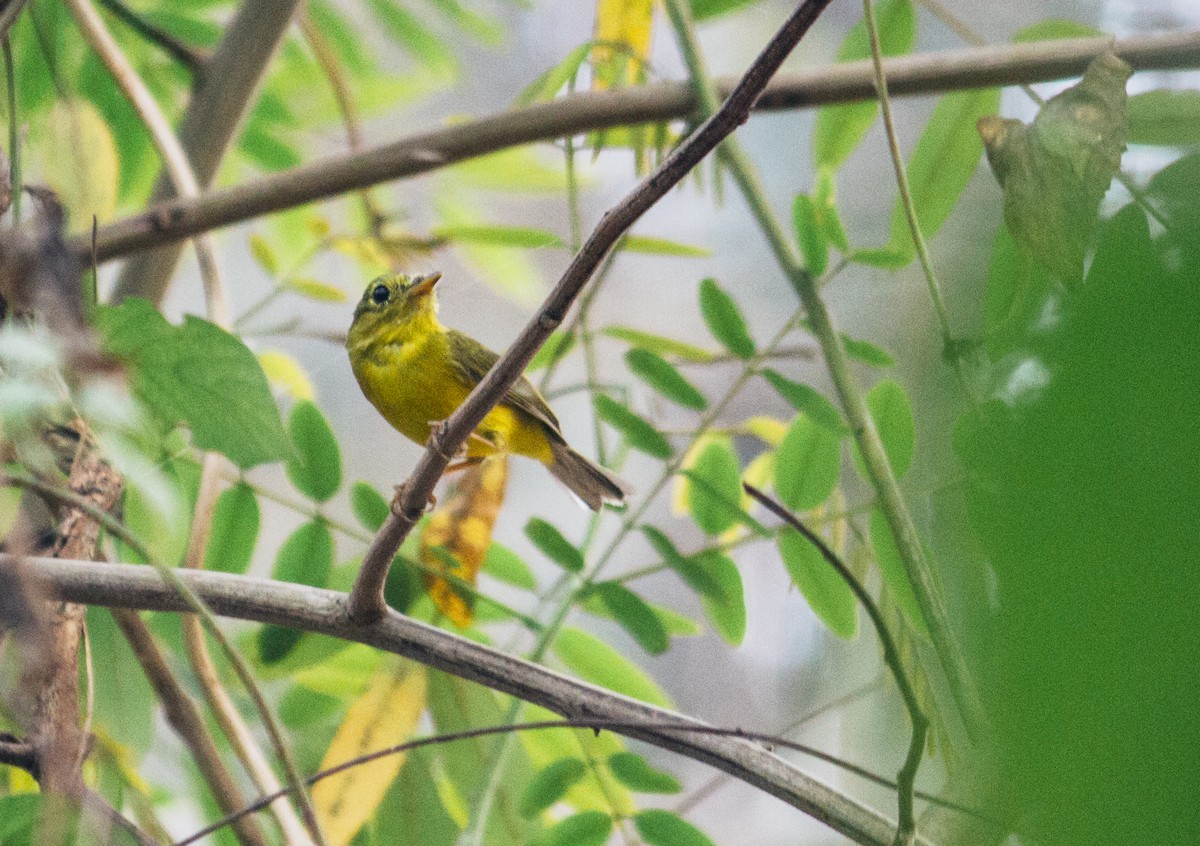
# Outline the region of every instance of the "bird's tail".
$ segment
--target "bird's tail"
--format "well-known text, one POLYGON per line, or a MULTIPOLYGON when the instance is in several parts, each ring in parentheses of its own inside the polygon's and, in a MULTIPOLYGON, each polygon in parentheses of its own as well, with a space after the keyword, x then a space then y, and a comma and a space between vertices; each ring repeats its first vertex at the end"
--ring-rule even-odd
POLYGON ((547 466, 551 473, 574 493, 593 511, 599 511, 603 502, 620 506, 624 504, 627 496, 632 494, 632 488, 625 482, 581 455, 564 443, 551 441, 553 460, 547 466))

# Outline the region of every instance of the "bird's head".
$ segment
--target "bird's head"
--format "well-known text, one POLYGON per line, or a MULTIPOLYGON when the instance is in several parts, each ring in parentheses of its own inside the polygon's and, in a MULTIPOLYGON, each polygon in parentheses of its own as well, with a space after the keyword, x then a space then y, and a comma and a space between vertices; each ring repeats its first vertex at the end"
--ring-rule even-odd
POLYGON ((412 338, 438 326, 436 317, 437 305, 434 289, 442 274, 436 271, 423 276, 411 276, 400 273, 382 275, 371 281, 355 309, 354 318, 348 338, 348 345, 406 342, 412 338))

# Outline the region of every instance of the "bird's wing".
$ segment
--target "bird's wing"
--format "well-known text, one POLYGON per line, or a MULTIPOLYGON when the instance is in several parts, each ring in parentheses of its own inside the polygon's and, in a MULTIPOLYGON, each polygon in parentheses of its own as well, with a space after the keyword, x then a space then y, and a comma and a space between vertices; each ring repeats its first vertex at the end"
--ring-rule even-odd
MULTIPOLYGON (((454 330, 446 330, 450 343, 452 361, 465 381, 472 385, 477 385, 500 357, 471 337, 454 330)), ((559 421, 544 399, 537 390, 525 377, 521 377, 509 390, 501 403, 529 415, 543 424, 551 435, 560 440, 562 436, 559 421)))

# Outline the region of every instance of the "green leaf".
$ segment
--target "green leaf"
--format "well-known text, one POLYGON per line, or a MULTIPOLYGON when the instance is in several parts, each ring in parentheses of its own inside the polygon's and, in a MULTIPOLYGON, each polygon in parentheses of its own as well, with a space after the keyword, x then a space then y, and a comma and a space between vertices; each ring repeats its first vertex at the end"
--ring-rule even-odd
POLYGON ((649 846, 714 846, 713 841, 699 829, 672 812, 663 810, 653 809, 638 812, 634 817, 634 822, 638 832, 649 846))
POLYGON ((823 233, 818 226, 813 200, 805 194, 796 194, 793 203, 793 225, 796 241, 804 258, 808 271, 815 276, 823 274, 827 266, 828 258, 827 243, 823 233))
POLYGON ((318 502, 326 502, 337 492, 341 483, 341 460, 340 451, 335 435, 319 408, 312 401, 302 400, 296 403, 290 416, 288 427, 294 446, 293 454, 286 462, 287 475, 298 491, 318 502))
POLYGON ((260 507, 254 491, 245 482, 240 482, 220 493, 214 509, 209 540, 205 554, 205 569, 240 574, 247 570, 256 544, 260 526, 260 507))
MULTIPOLYGON (((983 152, 983 145, 976 127, 980 118, 998 111, 1000 103, 1000 88, 986 88, 947 94, 939 101, 911 156, 907 168, 909 188, 921 233, 928 239, 933 237, 947 219, 975 172, 983 152)), ((910 261, 915 254, 911 231, 902 202, 898 198, 893 209, 888 248, 904 254, 910 261)))
POLYGON ((602 329, 602 333, 618 340, 624 341, 632 346, 650 351, 662 356, 672 356, 685 361, 703 363, 713 360, 713 355, 703 348, 678 340, 624 326, 610 326, 602 329))
MULTIPOLYGON (((814 133, 814 157, 819 169, 838 170, 861 141, 875 120, 879 105, 874 101, 823 107, 818 111, 814 133)), ((886 56, 902 55, 911 51, 916 38, 916 13, 910 0, 885 0, 877 5, 875 12, 882 53, 886 56)), ((837 58, 840 63, 871 58, 871 48, 865 21, 860 19, 851 29, 840 47, 837 58)))
POLYGON ((644 793, 671 794, 682 792, 682 784, 671 774, 651 767, 641 755, 625 751, 615 753, 609 757, 607 762, 609 769, 617 780, 633 791, 644 793))
POLYGON ((577 335, 573 332, 569 334, 561 331, 555 330, 537 352, 530 361, 526 369, 526 373, 536 372, 557 362, 567 355, 575 346, 577 342, 577 335))
POLYGON ((686 577, 690 585, 699 590, 702 606, 708 619, 722 639, 734 646, 740 645, 745 634, 746 612, 742 577, 734 562, 727 556, 714 550, 691 557, 689 561, 690 578, 686 577))
MULTIPOLYGON (((333 541, 328 525, 322 519, 314 519, 298 528, 285 542, 277 554, 272 577, 277 580, 324 588, 329 581, 332 570, 334 552, 333 541)), ((300 630, 266 624, 258 633, 259 658, 265 664, 274 664, 283 660, 295 647, 303 635, 300 630)))
POLYGON ((650 605, 638 595, 618 582, 606 581, 594 584, 592 591, 600 600, 615 620, 648 652, 656 655, 665 652, 669 646, 669 637, 661 620, 650 605))
POLYGON ((593 398, 595 409, 601 418, 624 435, 630 446, 656 458, 665 460, 672 457, 673 450, 668 440, 647 421, 620 403, 604 394, 596 394, 593 398))
POLYGON ((371 485, 364 481, 357 481, 351 486, 350 497, 351 506, 356 518, 363 527, 372 532, 377 531, 383 524, 390 512, 390 507, 386 499, 371 485))
POLYGON ((840 476, 840 437, 818 425, 807 414, 800 414, 795 418, 777 452, 775 472, 775 488, 781 500, 794 511, 801 512, 817 507, 832 494, 840 476))
POLYGON ((730 13, 760 1, 758 0, 688 0, 695 21, 700 22, 730 13))
POLYGON ((612 828, 612 819, 608 813, 592 810, 580 812, 565 818, 540 834, 530 842, 530 846, 604 846, 608 841, 612 828))
POLYGON ((481 571, 496 579, 526 590, 536 591, 537 583, 529 565, 513 551, 504 545, 493 542, 488 548, 481 566, 481 571))
POLYGON ((454 243, 462 243, 504 247, 527 248, 564 247, 565 243, 559 236, 547 231, 531 227, 514 226, 457 224, 439 226, 433 230, 433 236, 454 243))
POLYGON ((1127 104, 1130 127, 1129 142, 1135 144, 1170 146, 1185 146, 1200 143, 1200 90, 1182 90, 1158 89, 1130 97, 1127 104))
POLYGON ((697 410, 704 410, 708 404, 704 396, 671 364, 656 353, 639 347, 626 351, 625 361, 632 372, 665 397, 685 407, 697 410))
POLYGON ((895 361, 891 354, 882 348, 868 341, 852 338, 842 333, 841 338, 846 352, 849 357, 872 366, 882 368, 889 368, 895 366, 895 361))
POLYGON ((98 308, 97 321, 105 351, 124 361, 130 370, 132 392, 166 423, 187 422, 197 448, 221 452, 242 469, 288 457, 291 448, 266 378, 255 356, 237 337, 204 320, 188 315, 181 326, 172 326, 147 302, 133 297, 119 306, 98 308))
POLYGON ((642 670, 610 646, 598 638, 577 628, 566 626, 560 632, 553 645, 554 651, 568 669, 583 679, 597 685, 648 703, 668 708, 673 707, 669 698, 642 670))
POLYGON ((536 547, 551 560, 568 572, 579 573, 584 570, 585 564, 582 552, 573 544, 566 539, 557 528, 543 519, 535 517, 529 520, 525 527, 525 534, 536 547))
POLYGON ((740 520, 741 483, 739 462, 729 437, 717 437, 710 441, 697 458, 690 470, 701 484, 689 484, 688 489, 688 505, 697 525, 709 535, 720 535, 740 520))
POLYGON ((688 637, 700 635, 703 630, 700 624, 691 618, 677 612, 672 609, 650 603, 650 607, 659 618, 669 636, 684 636, 688 637))
POLYGON ((762 371, 762 375, 782 397, 786 400, 798 411, 806 413, 818 424, 838 434, 847 434, 849 429, 837 408, 822 394, 810 386, 787 378, 773 369, 767 368, 762 371))
POLYGON ((620 240, 618 248, 625 251, 654 255, 703 258, 712 256, 712 251, 708 248, 690 245, 663 238, 638 235, 626 235, 620 240))
POLYGON ((893 246, 889 245, 884 247, 855 249, 849 257, 854 263, 889 270, 896 270, 907 266, 912 260, 911 250, 905 247, 893 246))
POLYGON ((922 633, 927 634, 928 630, 908 576, 907 571, 896 544, 889 524, 884 514, 877 509, 873 509, 869 519, 869 531, 871 542, 881 574, 892 598, 911 627, 922 633))
POLYGON ((851 589, 840 574, 827 562, 815 545, 793 528, 785 528, 778 538, 778 547, 784 564, 794 584, 800 591, 813 611, 835 635, 847 639, 853 638, 857 630, 857 601, 851 589))
POLYGON ((1073 20, 1065 19, 1046 19, 1022 29, 1012 38, 1015 43, 1025 43, 1043 40, 1053 40, 1073 38, 1091 38, 1103 36, 1104 32, 1073 20))
POLYGON ((725 348, 738 357, 744 359, 752 358, 755 353, 755 344, 749 333, 744 319, 732 297, 719 286, 713 278, 706 278, 701 283, 699 292, 701 313, 711 333, 725 348))
MULTIPOLYGON (((866 402, 888 458, 897 479, 902 478, 911 466, 915 450, 915 425, 911 405, 907 394, 899 383, 889 379, 880 381, 867 393, 866 402)), ((857 471, 866 479, 870 478, 856 443, 853 454, 857 471)))
POLYGON ((583 778, 587 771, 587 765, 576 757, 558 759, 544 768, 534 776, 522 794, 518 808, 523 817, 530 818, 548 809, 563 798, 569 789, 583 778))

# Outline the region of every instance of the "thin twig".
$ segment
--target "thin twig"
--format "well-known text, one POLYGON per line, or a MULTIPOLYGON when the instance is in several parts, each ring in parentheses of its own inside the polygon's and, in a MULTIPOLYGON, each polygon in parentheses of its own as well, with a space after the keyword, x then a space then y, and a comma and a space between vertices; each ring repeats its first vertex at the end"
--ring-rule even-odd
POLYGON ((530 359, 559 324, 600 263, 630 226, 744 121, 769 80, 830 0, 805 0, 757 58, 721 108, 667 158, 662 165, 602 218, 538 313, 462 405, 436 429, 420 462, 404 485, 392 511, 367 553, 353 590, 348 611, 352 620, 367 621, 378 619, 385 609, 383 587, 393 554, 425 510, 431 491, 455 452, 524 371, 530 359))
MULTIPOLYGON (((583 93, 420 134, 357 153, 336 156, 211 192, 196 200, 163 201, 142 212, 100 228, 97 251, 102 262, 178 241, 194 234, 389 181, 409 178, 503 149, 607 128, 688 118, 696 113, 697 102, 687 83, 669 82, 633 88, 583 93)), ((1080 75, 1090 60, 1110 49, 1138 70, 1182 69, 1200 65, 1200 31, 1116 40, 1105 38, 1059 40, 934 53, 890 59, 884 64, 893 97, 1064 79, 1080 75)), ((870 60, 782 76, 766 89, 756 105, 759 110, 797 109, 876 98, 870 60)), ((160 295, 132 285, 118 288, 118 296, 145 295, 154 301, 160 295)), ((69 242, 82 256, 87 248, 84 238, 69 242)), ((721 92, 730 90, 727 82, 718 86, 721 92)))
POLYGON ((145 39, 155 44, 191 71, 194 84, 203 81, 208 57, 207 53, 177 38, 173 34, 149 21, 131 9, 121 0, 98 0, 106 9, 145 39))
MULTIPOLYGON (((347 594, 294 584, 215 572, 170 570, 207 607, 222 615, 320 633, 386 650, 530 702, 569 718, 639 722, 675 721, 694 726, 690 718, 586 684, 393 611, 372 625, 358 625, 346 619, 347 594)), ((709 763, 815 817, 857 843, 890 846, 896 827, 878 814, 812 778, 761 748, 734 738, 683 736, 677 732, 629 729, 620 733, 709 763)), ((31 582, 66 600, 90 604, 164 611, 193 611, 193 606, 158 572, 148 567, 28 557, 21 559, 31 582)), ((0 554, 0 567, 15 556, 0 554)))
POLYGON ((893 846, 909 846, 915 838, 915 817, 913 807, 916 774, 923 753, 929 721, 921 708, 903 665, 898 648, 875 601, 833 550, 822 539, 782 505, 749 483, 743 483, 744 490, 770 511, 801 534, 815 546, 828 563, 844 580, 868 613, 883 648, 883 658, 896 682, 912 725, 909 749, 904 763, 897 777, 898 795, 898 826, 893 846))
POLYGON ((901 152, 893 118, 887 78, 883 65, 883 55, 878 28, 876 24, 872 0, 863 0, 864 17, 871 47, 872 60, 883 124, 900 197, 920 265, 927 284, 943 340, 943 348, 948 351, 953 346, 953 337, 948 314, 932 265, 927 245, 918 219, 909 184, 906 166, 901 152))
MULTIPOLYGON (((11 193, 11 209, 13 223, 19 223, 21 218, 21 207, 23 190, 22 175, 21 136, 19 122, 15 71, 11 45, 6 32, 0 42, 5 70, 8 120, 9 162, 9 189, 11 193)), ((13 2, 12 6, 19 7, 22 3, 13 2)))
MULTIPOLYGON (((864 768, 809 746, 774 735, 740 729, 698 725, 682 726, 675 722, 642 723, 602 720, 545 720, 475 728, 418 739, 360 755, 307 777, 307 783, 311 785, 350 769, 386 757, 425 747, 493 735, 557 729, 589 729, 598 734, 603 730, 621 731, 634 728, 689 732, 738 738, 762 743, 770 747, 780 746, 824 761, 880 786, 895 790, 898 784, 864 768)), ((264 797, 256 802, 176 842, 173 846, 187 846, 217 831, 244 816, 262 809, 273 797, 264 797)), ((920 798, 939 806, 975 817, 981 816, 977 811, 922 792, 920 798)))

